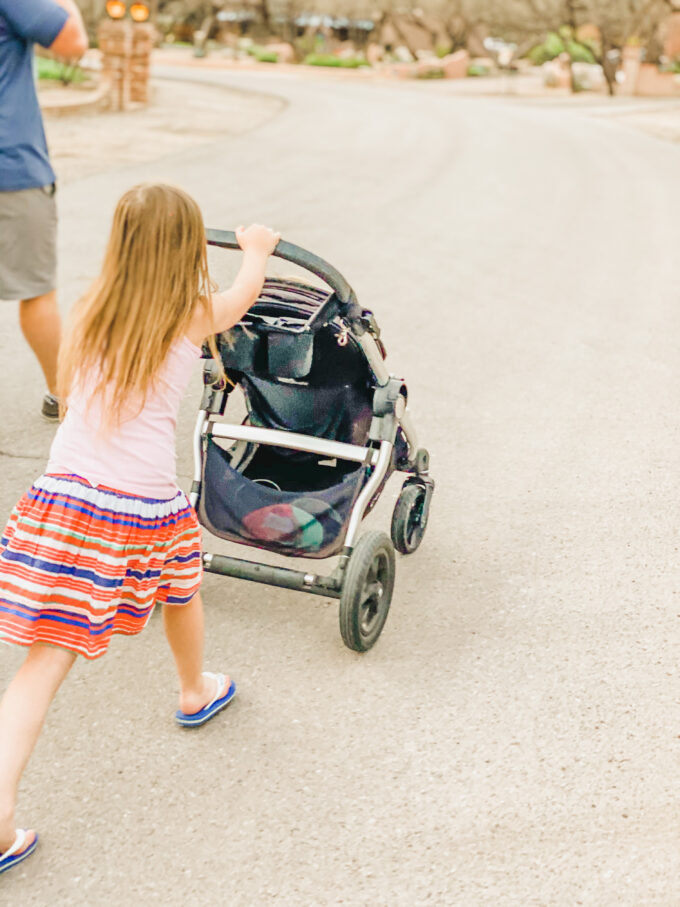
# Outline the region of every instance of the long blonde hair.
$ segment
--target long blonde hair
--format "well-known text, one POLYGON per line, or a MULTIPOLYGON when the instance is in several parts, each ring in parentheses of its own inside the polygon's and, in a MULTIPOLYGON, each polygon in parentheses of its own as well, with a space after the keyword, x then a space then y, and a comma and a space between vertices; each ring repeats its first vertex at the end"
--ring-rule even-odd
MULTIPOLYGON (((66 402, 76 380, 93 381, 88 391, 93 395, 106 393, 106 408, 111 422, 120 422, 125 404, 131 400, 141 409, 173 344, 185 334, 197 306, 205 309, 209 325, 212 314, 210 298, 213 287, 208 274, 206 238, 202 215, 196 202, 179 188, 163 184, 141 184, 127 191, 117 205, 101 274, 72 310, 70 328, 60 350, 58 373, 59 397, 66 402)), ((216 362, 220 362, 212 333, 208 342, 216 362)))

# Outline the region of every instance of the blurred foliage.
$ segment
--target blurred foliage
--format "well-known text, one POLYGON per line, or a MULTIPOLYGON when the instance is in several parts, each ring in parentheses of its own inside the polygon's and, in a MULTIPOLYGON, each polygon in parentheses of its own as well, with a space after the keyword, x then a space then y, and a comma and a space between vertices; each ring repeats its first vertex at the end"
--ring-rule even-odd
POLYGON ((368 66, 367 61, 363 58, 354 57, 346 58, 341 58, 331 54, 310 54, 305 57, 303 61, 306 65, 317 66, 325 66, 329 67, 354 69, 368 66))
POLYGON ((274 51, 260 45, 252 45, 247 48, 247 53, 259 62, 270 63, 278 63, 278 54, 274 51))
POLYGON ((79 66, 65 63, 43 56, 35 56, 37 76, 39 80, 43 80, 58 81, 65 85, 82 83, 87 79, 86 75, 79 66))
MULTIPOLYGON (((293 45, 297 60, 307 59, 312 65, 350 68, 365 65, 360 57, 369 41, 383 45, 389 52, 404 47, 415 61, 424 48, 440 57, 464 47, 474 57, 494 56, 497 51, 487 45, 491 38, 513 47, 514 59, 526 57, 538 65, 567 52, 572 62, 600 64, 610 93, 614 95, 623 48, 635 40, 643 47, 646 61, 657 62, 663 55, 663 26, 673 9, 680 9, 680 0, 418 0, 289 0, 150 0, 152 12, 160 32, 189 42, 197 29, 205 33, 207 39, 219 40, 226 34, 233 40, 247 35, 261 46, 273 38, 293 45), (374 29, 344 28, 344 32, 355 45, 354 62, 342 62, 327 52, 340 37, 325 25, 319 37, 318 26, 311 23, 313 16, 349 19, 371 19, 374 29), (230 20, 226 13, 237 14, 230 20)), ((75 0, 82 9, 92 36, 103 13, 104 0, 75 0)))
POLYGON ((467 71, 467 77, 480 77, 487 76, 490 71, 488 67, 478 63, 474 63, 469 65, 467 71))
POLYGON ((550 32, 543 43, 534 46, 528 51, 527 56, 534 65, 540 65, 554 59, 564 52, 568 53, 572 62, 595 63, 595 55, 592 48, 588 43, 574 40, 569 34, 569 30, 565 30, 562 34, 555 32, 550 32))
POLYGON ((434 79, 444 79, 444 71, 439 68, 430 67, 416 73, 416 78, 421 79, 429 80, 434 79))

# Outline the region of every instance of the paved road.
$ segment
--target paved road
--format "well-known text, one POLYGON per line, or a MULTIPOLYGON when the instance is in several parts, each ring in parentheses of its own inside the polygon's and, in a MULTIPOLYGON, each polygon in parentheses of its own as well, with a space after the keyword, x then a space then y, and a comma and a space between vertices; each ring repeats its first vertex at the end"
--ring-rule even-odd
MULTIPOLYGON (((57 701, 25 782, 19 819, 42 832, 40 854, 2 881, 1 902, 14 905, 464 905, 676 905, 680 896, 678 789, 678 506, 680 281, 677 260, 680 149, 611 122, 513 101, 453 98, 440 86, 358 85, 289 77, 221 74, 224 84, 283 95, 289 106, 251 133, 71 183, 62 192, 62 290, 68 302, 95 272, 115 199, 134 180, 178 180, 200 199, 209 224, 225 227, 253 219, 278 225, 286 238, 317 250, 343 270, 381 322, 392 368, 408 377, 416 426, 432 453, 438 485, 428 539, 413 559, 400 559, 393 611, 378 646, 363 657, 342 647, 335 604, 213 577, 206 579, 208 665, 228 668, 239 681, 240 697, 223 718, 193 736, 173 728, 174 678, 157 616, 141 638, 115 641, 107 659, 77 666, 57 701)), ((0 507, 3 515, 42 465, 51 434, 36 418, 38 376, 9 311, 1 311, 0 336, 4 373, 0 507)), ((185 482, 190 472, 189 435, 199 392, 198 374, 180 421, 180 472, 185 482)), ((391 483, 371 524, 386 527, 397 486, 391 483)), ((6 681, 20 659, 3 652, 0 680, 6 681)))

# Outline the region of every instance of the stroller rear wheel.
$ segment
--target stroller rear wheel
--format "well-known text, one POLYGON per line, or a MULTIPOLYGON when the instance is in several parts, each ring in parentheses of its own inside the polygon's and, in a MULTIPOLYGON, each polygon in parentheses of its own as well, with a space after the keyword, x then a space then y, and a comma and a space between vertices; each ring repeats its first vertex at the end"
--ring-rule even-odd
POLYGON ((389 610, 395 582, 395 564, 394 549, 388 536, 383 532, 371 531, 360 538, 351 555, 347 567, 340 600, 339 619, 341 635, 348 648, 361 652, 366 651, 374 645, 383 629, 389 610))
POLYGON ((413 553, 419 546, 423 538, 427 523, 427 514, 426 510, 427 490, 426 486, 420 482, 409 481, 403 486, 394 508, 391 526, 391 538, 396 550, 403 554, 413 553))

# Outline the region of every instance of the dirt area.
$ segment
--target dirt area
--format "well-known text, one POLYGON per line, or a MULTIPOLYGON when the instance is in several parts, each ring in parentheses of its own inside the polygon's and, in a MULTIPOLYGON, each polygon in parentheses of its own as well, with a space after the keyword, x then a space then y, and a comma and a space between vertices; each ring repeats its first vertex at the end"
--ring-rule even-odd
MULTIPOLYGON (((275 97, 219 87, 165 81, 153 84, 151 105, 123 113, 90 111, 54 117, 46 110, 45 125, 52 162, 62 184, 117 167, 146 162, 225 137, 243 134, 267 121, 283 108, 285 102, 275 97)), ((53 101, 59 89, 50 89, 49 100, 53 101)), ((71 94, 72 89, 62 89, 63 93, 71 94)))

